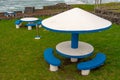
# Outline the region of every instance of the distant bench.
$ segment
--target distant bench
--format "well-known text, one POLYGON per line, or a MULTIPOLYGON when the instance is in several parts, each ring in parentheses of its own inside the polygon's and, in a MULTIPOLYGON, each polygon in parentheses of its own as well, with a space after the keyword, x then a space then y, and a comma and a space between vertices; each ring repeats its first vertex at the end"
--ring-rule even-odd
POLYGON ((21 20, 16 20, 15 22, 17 30, 19 28, 20 28, 22 21, 21 20))
POLYGON ((36 24, 34 23, 29 23, 25 25, 28 27, 28 30, 32 30, 32 27, 36 27, 36 24))
POLYGON ((39 26, 40 29, 41 25, 41 20, 36 21, 38 22, 32 22, 25 25, 28 27, 28 30, 31 30, 33 26, 34 27, 39 26))
POLYGON ((98 53, 95 58, 94 58, 91 60, 84 62, 77 63, 79 64, 77 66, 78 70, 82 70, 81 73, 83 75, 88 75, 91 69, 93 69, 102 65, 103 63, 104 65, 104 63, 106 59, 106 58, 105 54, 101 53, 98 53))

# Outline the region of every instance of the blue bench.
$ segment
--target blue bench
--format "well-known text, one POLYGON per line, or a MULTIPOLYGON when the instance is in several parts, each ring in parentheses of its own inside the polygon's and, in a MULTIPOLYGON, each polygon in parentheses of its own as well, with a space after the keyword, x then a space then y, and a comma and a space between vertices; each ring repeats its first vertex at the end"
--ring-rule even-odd
POLYGON ((44 52, 44 58, 46 62, 50 64, 50 71, 57 71, 58 70, 58 66, 60 66, 61 62, 60 60, 53 55, 53 49, 51 48, 47 48, 44 52))
POLYGON ((32 22, 34 23, 29 23, 25 25, 28 27, 28 30, 32 30, 32 27, 36 27, 36 23, 32 22))
POLYGON ((22 21, 21 20, 17 20, 15 21, 16 27, 17 28, 19 28, 21 25, 22 21))
POLYGON ((106 59, 106 55, 102 53, 98 53, 96 56, 96 57, 89 61, 77 63, 79 64, 77 66, 78 70, 82 70, 81 74, 84 75, 88 75, 91 69, 97 68, 98 67, 102 65, 102 63, 103 65, 106 59))
POLYGON ((37 25, 34 23, 32 23, 28 24, 30 23, 26 24, 26 26, 32 26, 32 27, 37 25))
POLYGON ((22 21, 21 20, 17 20, 16 19, 15 24, 19 25, 22 21))

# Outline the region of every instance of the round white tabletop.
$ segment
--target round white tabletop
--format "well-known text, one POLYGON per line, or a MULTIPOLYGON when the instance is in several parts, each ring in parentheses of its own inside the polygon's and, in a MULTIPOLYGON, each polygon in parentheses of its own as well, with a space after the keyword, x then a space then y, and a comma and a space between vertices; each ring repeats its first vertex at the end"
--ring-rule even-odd
POLYGON ((42 21, 42 25, 47 29, 54 31, 61 32, 73 32, 77 33, 88 32, 100 31, 108 28, 113 24, 111 22, 107 20, 97 16, 91 13, 86 11, 79 8, 73 8, 73 9, 63 12, 52 17, 46 19, 42 21))
POLYGON ((38 20, 38 18, 32 17, 24 17, 26 18, 22 18, 19 20, 27 22, 36 21, 38 20))
POLYGON ((57 43, 56 49, 58 53, 64 56, 71 58, 82 58, 90 55, 94 50, 93 46, 87 43, 83 42, 80 42, 79 40, 78 46, 79 47, 75 49, 71 48, 71 41, 64 41, 66 42, 62 42, 58 44, 57 43))
POLYGON ((15 12, 9 11, 6 13, 13 14, 15 12))

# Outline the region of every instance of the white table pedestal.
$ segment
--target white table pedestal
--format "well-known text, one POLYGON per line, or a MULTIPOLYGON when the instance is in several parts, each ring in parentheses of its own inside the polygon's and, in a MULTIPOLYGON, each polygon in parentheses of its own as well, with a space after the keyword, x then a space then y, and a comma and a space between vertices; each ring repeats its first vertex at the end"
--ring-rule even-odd
POLYGON ((19 29, 21 27, 18 25, 16 25, 16 29, 19 29))
POLYGON ((79 60, 76 58, 71 58, 71 62, 77 62, 79 60))

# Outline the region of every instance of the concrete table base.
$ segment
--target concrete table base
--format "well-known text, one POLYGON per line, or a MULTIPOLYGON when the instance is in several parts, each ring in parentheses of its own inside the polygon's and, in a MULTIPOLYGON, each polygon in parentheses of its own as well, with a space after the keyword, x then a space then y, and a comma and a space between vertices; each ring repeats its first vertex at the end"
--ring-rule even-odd
POLYGON ((56 47, 56 49, 58 53, 64 55, 62 56, 66 56, 70 58, 71 58, 72 63, 73 62, 76 62, 77 60, 77 58, 83 57, 92 53, 94 50, 93 46, 89 44, 84 42, 80 42, 79 40, 78 44, 78 48, 74 49, 75 48, 71 48, 71 41, 67 41, 59 43, 56 47))

